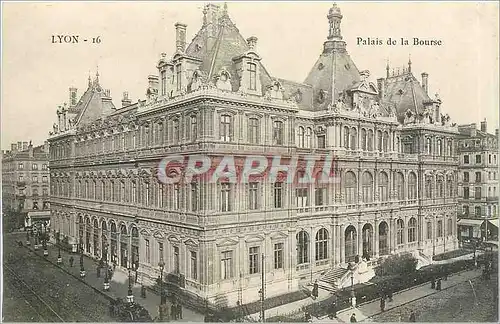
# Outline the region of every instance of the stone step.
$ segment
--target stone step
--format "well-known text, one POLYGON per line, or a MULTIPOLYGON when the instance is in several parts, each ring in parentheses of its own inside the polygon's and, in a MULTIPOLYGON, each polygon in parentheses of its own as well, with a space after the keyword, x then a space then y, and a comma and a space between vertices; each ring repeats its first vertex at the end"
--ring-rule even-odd
POLYGON ((334 268, 330 270, 329 270, 325 275, 318 280, 322 282, 329 284, 329 285, 334 287, 336 283, 336 281, 342 277, 348 271, 347 269, 339 268, 334 268))

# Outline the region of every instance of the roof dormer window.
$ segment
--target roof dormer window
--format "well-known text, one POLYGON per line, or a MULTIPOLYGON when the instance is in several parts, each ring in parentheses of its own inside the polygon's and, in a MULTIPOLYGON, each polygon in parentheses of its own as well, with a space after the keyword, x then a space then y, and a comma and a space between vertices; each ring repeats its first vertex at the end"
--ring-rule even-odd
POLYGON ((249 76, 249 89, 252 90, 256 90, 256 64, 254 63, 249 63, 247 64, 249 76))

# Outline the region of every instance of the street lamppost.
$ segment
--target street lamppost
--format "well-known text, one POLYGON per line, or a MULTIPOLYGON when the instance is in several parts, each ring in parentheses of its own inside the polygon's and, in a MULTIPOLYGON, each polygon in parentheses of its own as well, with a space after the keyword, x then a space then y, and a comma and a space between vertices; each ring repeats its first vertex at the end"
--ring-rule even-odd
POLYGON ((350 271, 351 281, 351 304, 355 309, 356 305, 356 302, 354 290, 354 267, 352 263, 349 263, 348 266, 348 270, 350 271))
POLYGON ((160 268, 160 301, 159 316, 161 321, 163 320, 164 316, 164 309, 166 301, 165 295, 163 289, 163 273, 165 264, 162 259, 158 264, 158 265, 160 268))
POLYGON ((128 284, 127 301, 129 303, 133 303, 134 299, 132 288, 131 275, 132 266, 130 262, 130 260, 127 265, 128 265, 128 284))
POLYGON ((26 233, 26 241, 27 239, 26 245, 29 246, 31 245, 30 238, 30 234, 28 230, 26 233))
POLYGON ((62 263, 61 251, 60 242, 60 233, 59 230, 56 234, 56 240, 58 247, 58 254, 57 263, 60 264, 62 263))
POLYGON ((104 291, 109 291, 110 287, 110 285, 108 275, 108 270, 109 268, 108 263, 108 259, 107 255, 108 251, 108 244, 109 243, 105 242, 103 248, 103 255, 105 266, 105 270, 104 287, 104 291))
POLYGON ((42 240, 43 249, 44 249, 43 254, 46 258, 49 255, 47 247, 47 240, 48 236, 47 229, 47 224, 45 220, 42 224, 43 225, 42 240))
POLYGON ((85 272, 84 263, 83 246, 82 240, 80 238, 80 246, 79 244, 80 252, 80 277, 84 278, 86 274, 85 272))

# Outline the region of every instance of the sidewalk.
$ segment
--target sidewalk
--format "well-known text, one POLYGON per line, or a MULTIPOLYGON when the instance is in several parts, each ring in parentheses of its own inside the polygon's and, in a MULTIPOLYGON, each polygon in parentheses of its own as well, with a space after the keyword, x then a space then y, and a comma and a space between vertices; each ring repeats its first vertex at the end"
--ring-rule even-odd
MULTIPOLYGON (((474 257, 474 253, 471 253, 457 257, 443 260, 439 261, 433 261, 433 265, 439 264, 443 264, 452 263, 459 260, 472 260, 474 257)), ((482 251, 476 251, 476 256, 477 258, 480 254, 481 255, 485 253, 482 251)))
MULTIPOLYGON (((302 307, 307 306, 314 303, 322 301, 330 297, 331 293, 325 290, 320 288, 318 291, 318 296, 315 300, 310 297, 290 303, 279 306, 265 310, 265 317, 269 318, 280 315, 285 315, 296 312, 302 308, 302 307)), ((256 320, 260 320, 260 313, 256 313, 248 316, 256 320)))
MULTIPOLYGON (((393 302, 386 303, 386 311, 406 304, 415 300, 440 292, 431 288, 430 283, 426 283, 400 292, 394 293, 393 298, 393 302)), ((350 322, 350 317, 355 312, 357 321, 371 322, 371 316, 372 317, 381 313, 380 306, 380 299, 376 299, 376 300, 359 305, 356 309, 351 308, 340 311, 337 315, 337 319, 342 322, 350 322)), ((472 270, 466 271, 449 276, 447 281, 442 280, 442 290, 446 289, 479 276, 481 275, 481 270, 472 270)))
MULTIPOLYGON (((128 288, 128 274, 116 268, 110 283, 110 289, 107 293, 103 290, 104 278, 104 270, 101 270, 101 277, 97 278, 97 263, 91 258, 84 256, 84 266, 86 273, 83 281, 105 295, 115 298, 119 298, 126 299, 128 288)), ((49 255, 47 259, 56 266, 59 266, 75 277, 80 278, 80 258, 79 254, 72 254, 61 249, 61 256, 63 260, 63 265, 56 265, 58 253, 58 248, 51 244, 48 245, 49 255), (69 262, 70 254, 74 259, 73 267, 70 267, 69 262)), ((141 284, 135 284, 132 289, 134 296, 134 301, 144 306, 148 311, 153 319, 158 315, 158 306, 160 303, 160 296, 155 294, 151 290, 147 290, 146 294, 146 298, 141 298, 140 292, 141 288, 141 284)), ((205 316, 187 308, 183 307, 183 319, 176 320, 179 322, 203 322, 205 316)), ((43 258, 43 250, 40 248, 36 253, 43 258)), ((170 311, 171 302, 167 299, 167 305, 170 311)), ((29 249, 33 250, 33 242, 29 249)), ((132 281, 134 276, 132 273, 132 281)))

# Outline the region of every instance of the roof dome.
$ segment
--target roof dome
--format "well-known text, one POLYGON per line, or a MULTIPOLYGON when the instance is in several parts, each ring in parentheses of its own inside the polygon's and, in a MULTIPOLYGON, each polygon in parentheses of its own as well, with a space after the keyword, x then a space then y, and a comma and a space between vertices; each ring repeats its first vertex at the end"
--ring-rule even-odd
POLYGON ((341 15, 341 13, 340 9, 335 2, 332 7, 331 7, 329 11, 329 15, 335 15, 333 14, 340 15, 341 15))

